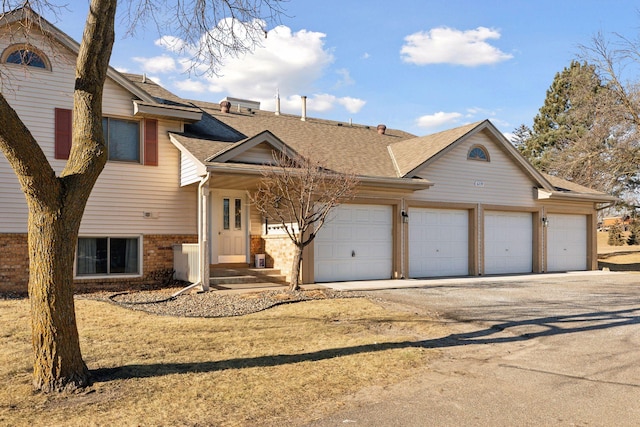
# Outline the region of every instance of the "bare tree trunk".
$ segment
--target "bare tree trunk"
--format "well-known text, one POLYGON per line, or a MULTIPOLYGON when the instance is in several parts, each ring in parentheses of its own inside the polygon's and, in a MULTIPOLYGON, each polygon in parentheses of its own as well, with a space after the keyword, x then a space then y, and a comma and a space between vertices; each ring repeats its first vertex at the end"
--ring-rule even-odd
MULTIPOLYGON (((36 389, 47 392, 83 387, 89 384, 89 372, 82 358, 75 315, 73 292, 73 276, 74 254, 82 211, 63 214, 53 206, 35 210, 32 203, 29 224, 29 244, 30 268, 29 291, 31 306, 32 341, 34 356, 33 384, 36 389)), ((62 212, 70 212, 64 208, 62 212)))
POLYGON ((296 250, 293 259, 291 276, 289 288, 290 292, 296 291, 300 289, 300 275, 302 259, 303 248, 296 245, 296 250))

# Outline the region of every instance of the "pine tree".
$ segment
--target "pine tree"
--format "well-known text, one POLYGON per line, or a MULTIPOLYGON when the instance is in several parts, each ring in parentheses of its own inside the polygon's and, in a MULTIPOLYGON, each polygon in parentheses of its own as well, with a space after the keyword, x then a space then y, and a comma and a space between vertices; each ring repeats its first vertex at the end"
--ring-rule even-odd
POLYGON ((572 61, 569 67, 565 67, 562 71, 556 74, 552 83, 546 94, 545 102, 534 119, 533 129, 529 129, 523 125, 514 132, 519 138, 524 131, 524 141, 520 144, 516 143, 519 149, 533 164, 543 167, 554 150, 563 148, 563 146, 577 140, 587 132, 591 126, 594 116, 589 114, 577 118, 569 112, 580 105, 586 104, 589 99, 603 87, 595 71, 595 67, 589 64, 572 61))
POLYGON ((640 224, 636 221, 634 220, 630 225, 630 233, 628 238, 627 239, 627 245, 631 246, 640 244, 640 240, 638 235, 640 231, 640 224))
POLYGON ((620 223, 616 223, 610 227, 608 235, 608 246, 622 246, 626 243, 623 235, 622 225, 620 223))

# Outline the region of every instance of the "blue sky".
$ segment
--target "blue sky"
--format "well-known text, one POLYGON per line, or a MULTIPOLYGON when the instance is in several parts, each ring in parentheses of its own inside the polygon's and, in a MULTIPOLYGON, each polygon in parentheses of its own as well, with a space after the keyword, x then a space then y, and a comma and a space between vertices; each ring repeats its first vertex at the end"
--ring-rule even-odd
MULTIPOLYGON (((635 39, 640 27, 640 5, 636 1, 550 0, 404 0, 393 2, 386 0, 292 0, 285 4, 286 14, 277 28, 270 27, 263 47, 240 59, 229 59, 221 66, 221 77, 191 76, 182 72, 185 57, 163 47, 160 37, 177 35, 146 30, 131 38, 119 29, 111 64, 119 70, 146 74, 173 92, 186 98, 218 102, 226 96, 260 100, 263 109, 274 110, 276 90, 280 93, 283 112, 300 114, 300 95, 308 96, 308 116, 372 125, 381 123, 419 135, 424 135, 488 118, 506 135, 521 124, 531 125, 556 72, 562 70, 579 52, 578 45, 585 44, 599 31, 609 35, 616 32, 635 39)), ((73 1, 58 19, 50 19, 61 29, 79 41, 86 8, 86 1, 73 1)))

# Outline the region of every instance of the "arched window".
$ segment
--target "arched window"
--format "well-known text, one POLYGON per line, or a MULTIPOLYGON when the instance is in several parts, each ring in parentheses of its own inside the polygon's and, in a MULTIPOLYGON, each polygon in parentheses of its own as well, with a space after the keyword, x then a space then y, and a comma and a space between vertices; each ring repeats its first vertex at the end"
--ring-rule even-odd
POLYGON ((485 147, 484 147, 480 145, 475 145, 473 146, 472 146, 468 153, 467 158, 469 160, 474 160, 490 162, 489 154, 485 147))
POLYGON ((22 65, 49 70, 51 69, 49 60, 42 52, 28 45, 21 44, 19 45, 13 45, 6 48, 2 55, 1 60, 2 63, 6 63, 22 65))

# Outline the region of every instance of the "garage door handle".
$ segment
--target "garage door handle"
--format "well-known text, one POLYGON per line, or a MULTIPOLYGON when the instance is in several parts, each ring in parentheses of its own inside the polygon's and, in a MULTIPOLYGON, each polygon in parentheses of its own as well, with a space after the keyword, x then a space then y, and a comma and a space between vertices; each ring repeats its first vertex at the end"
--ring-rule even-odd
POLYGON ((354 250, 352 250, 351 255, 352 257, 356 257, 354 256, 356 255, 354 250))

